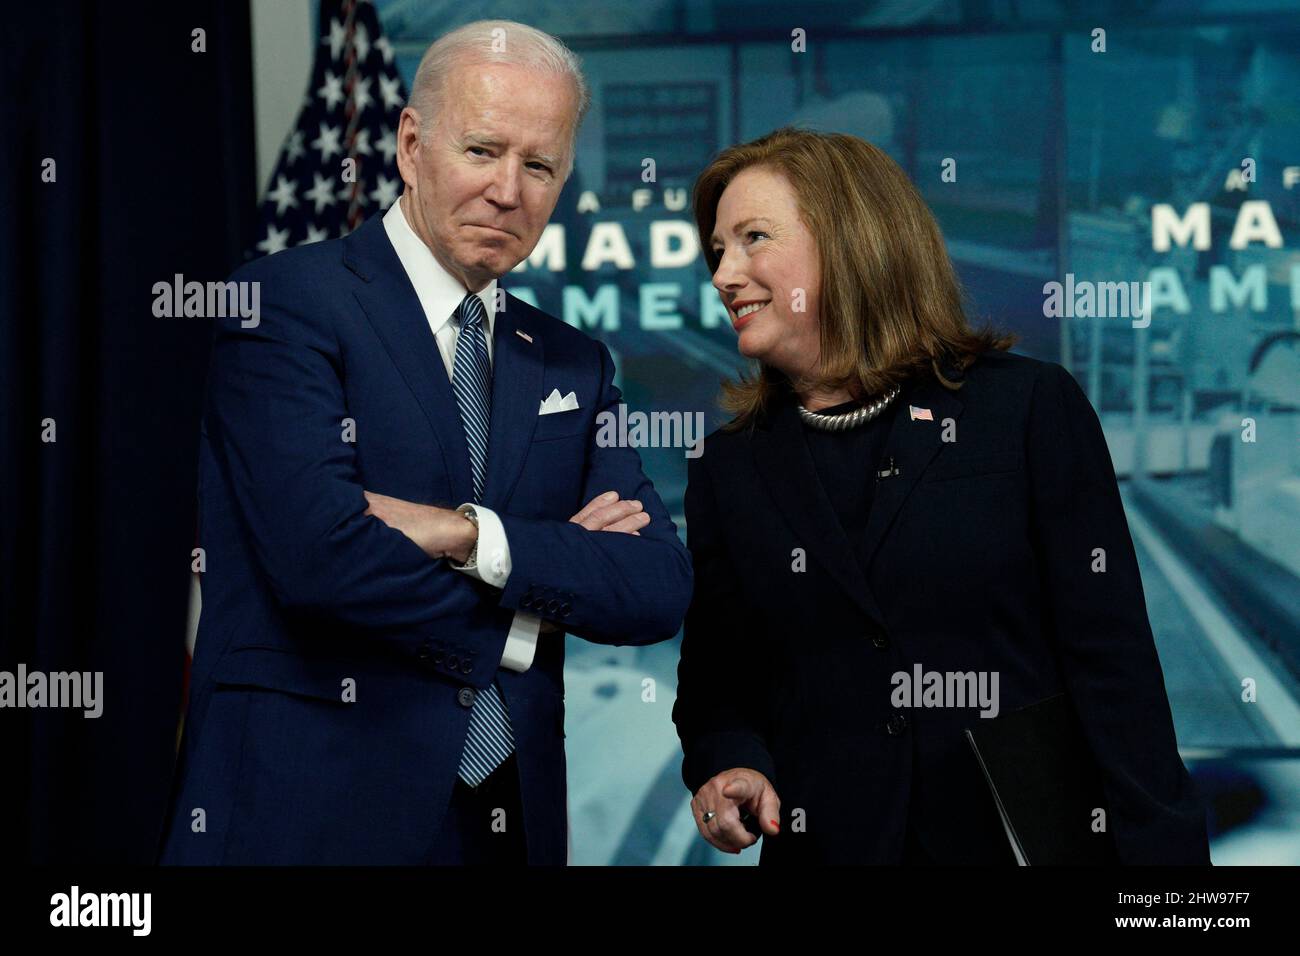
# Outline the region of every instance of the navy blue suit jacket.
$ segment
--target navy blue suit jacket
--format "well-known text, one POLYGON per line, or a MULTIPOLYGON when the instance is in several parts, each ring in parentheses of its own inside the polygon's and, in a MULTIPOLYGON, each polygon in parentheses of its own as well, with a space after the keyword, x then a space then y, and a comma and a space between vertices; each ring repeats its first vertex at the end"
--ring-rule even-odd
POLYGON ((422 863, 430 857, 455 783, 473 694, 497 679, 511 713, 525 820, 529 863, 564 863, 567 845, 563 721, 563 634, 541 634, 532 666, 522 673, 498 667, 507 631, 517 608, 541 615, 581 638, 604 644, 645 644, 672 638, 680 625, 693 586, 690 560, 634 449, 597 447, 595 417, 621 400, 606 346, 508 294, 495 319, 490 449, 482 504, 501 515, 514 567, 503 592, 429 557, 407 537, 366 512, 363 490, 450 508, 472 499, 469 453, 444 364, 413 287, 377 215, 347 238, 296 248, 244 265, 231 279, 260 282, 261 322, 246 329, 238 317, 217 321, 200 438, 200 543, 206 552, 203 599, 185 731, 160 852, 162 863, 422 863), (589 499, 609 489, 641 501, 652 519, 639 536, 586 530, 568 521, 589 499), (553 390, 576 393, 579 410, 538 416, 539 403, 553 390), (355 441, 345 441, 346 418, 355 422, 355 441))

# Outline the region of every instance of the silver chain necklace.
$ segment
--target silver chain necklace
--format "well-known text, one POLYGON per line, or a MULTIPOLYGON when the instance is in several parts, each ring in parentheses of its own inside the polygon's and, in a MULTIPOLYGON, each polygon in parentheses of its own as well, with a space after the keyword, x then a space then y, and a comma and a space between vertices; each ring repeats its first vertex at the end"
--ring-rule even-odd
POLYGON ((879 416, 900 392, 900 387, 896 386, 881 398, 870 404, 842 414, 830 415, 810 411, 796 400, 796 408, 802 421, 813 428, 824 431, 844 431, 866 423, 879 416))

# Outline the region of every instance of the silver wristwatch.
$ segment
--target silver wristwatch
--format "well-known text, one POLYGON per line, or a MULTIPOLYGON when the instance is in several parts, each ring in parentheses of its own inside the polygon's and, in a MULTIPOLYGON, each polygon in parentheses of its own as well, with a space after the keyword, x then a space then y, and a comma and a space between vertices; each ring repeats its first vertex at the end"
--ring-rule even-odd
MULTIPOLYGON (((472 505, 465 504, 456 509, 458 513, 462 514, 477 530, 479 526, 478 516, 472 505)), ((476 568, 478 542, 476 537, 474 545, 464 564, 458 565, 458 567, 465 568, 476 568)))

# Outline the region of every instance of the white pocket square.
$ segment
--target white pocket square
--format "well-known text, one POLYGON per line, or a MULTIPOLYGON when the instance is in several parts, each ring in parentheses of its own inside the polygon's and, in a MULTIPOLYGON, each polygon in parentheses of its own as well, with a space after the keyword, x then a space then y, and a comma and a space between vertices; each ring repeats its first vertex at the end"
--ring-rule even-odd
POLYGON ((540 403, 539 415, 543 415, 566 411, 575 410, 579 408, 575 392, 571 391, 562 398, 557 388, 553 390, 550 395, 540 403))

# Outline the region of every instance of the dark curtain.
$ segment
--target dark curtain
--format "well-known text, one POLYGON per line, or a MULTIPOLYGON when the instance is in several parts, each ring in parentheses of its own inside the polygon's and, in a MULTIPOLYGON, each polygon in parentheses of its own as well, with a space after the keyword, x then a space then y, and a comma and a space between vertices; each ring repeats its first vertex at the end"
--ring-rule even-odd
POLYGON ((0 456, 0 670, 103 672, 103 715, 93 720, 69 709, 0 709, 0 811, 6 836, 0 853, 37 863, 148 863, 153 857, 170 788, 185 662, 184 635, 195 524, 197 435, 211 329, 206 318, 154 318, 152 286, 181 272, 187 280, 224 280, 252 242, 255 187, 249 14, 247 2, 83 3, 41 0, 8 8, 0 47, 0 456), (206 30, 206 53, 191 50, 195 28, 206 30), (55 160, 55 182, 41 181, 45 158, 55 160), (45 419, 54 420, 56 442, 41 441, 45 419))

